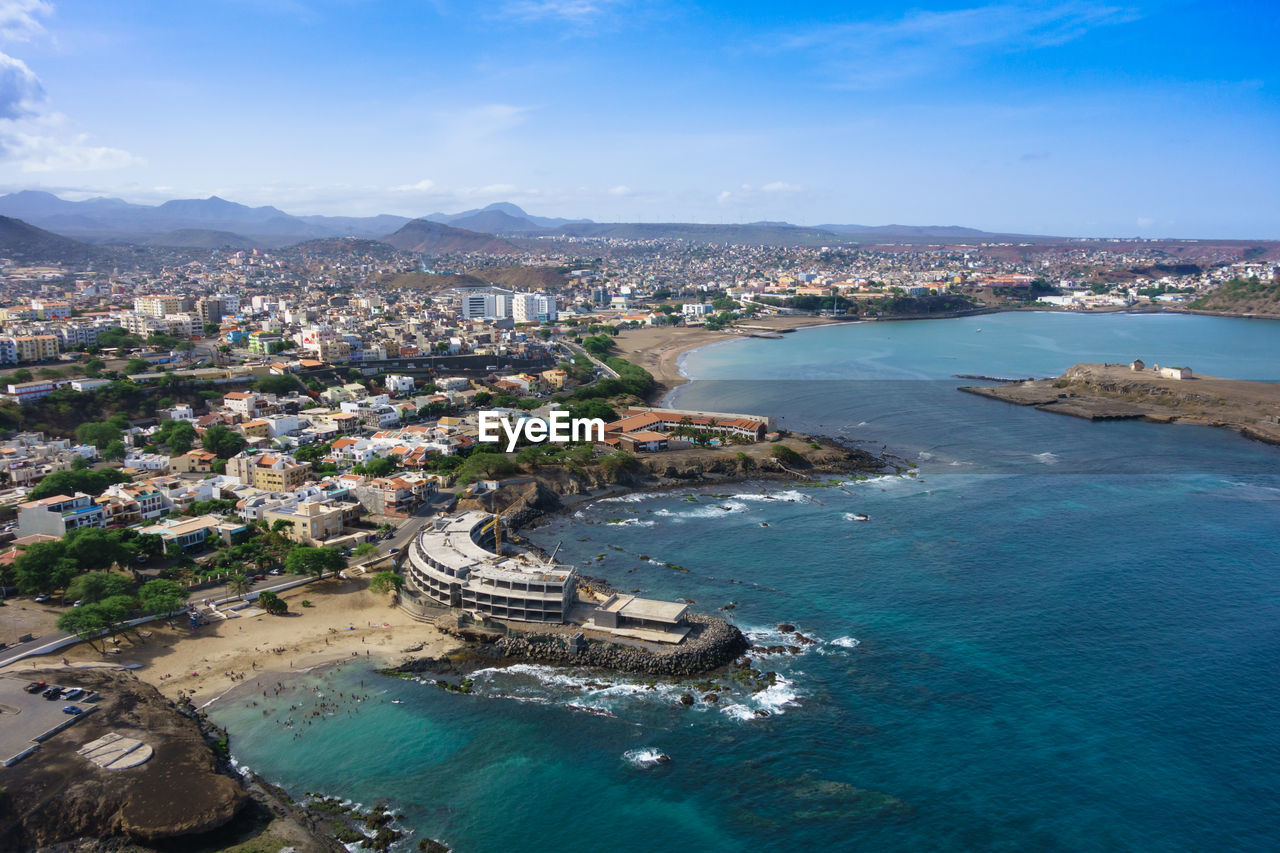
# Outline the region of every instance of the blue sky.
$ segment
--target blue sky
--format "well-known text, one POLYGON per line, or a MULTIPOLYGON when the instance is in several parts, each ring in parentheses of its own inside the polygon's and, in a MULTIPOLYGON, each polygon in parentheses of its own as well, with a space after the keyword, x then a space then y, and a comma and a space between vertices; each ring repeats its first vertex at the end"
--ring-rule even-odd
POLYGON ((111 0, 0 0, 0 189, 45 188, 71 198, 108 195, 144 202, 212 194, 298 213, 423 215, 510 200, 535 213, 609 220, 950 224, 1029 233, 1280 238, 1280 108, 1275 50, 1280 30, 1273 4, 1169 2, 928 3, 631 2, 627 0, 111 0))

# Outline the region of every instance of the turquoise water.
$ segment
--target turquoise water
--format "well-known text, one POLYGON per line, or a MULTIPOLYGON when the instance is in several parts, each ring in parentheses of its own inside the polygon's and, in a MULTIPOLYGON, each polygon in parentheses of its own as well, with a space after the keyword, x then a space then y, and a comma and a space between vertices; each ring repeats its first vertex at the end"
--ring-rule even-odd
POLYGON ((955 320, 831 327, 707 348, 690 355, 686 367, 699 380, 677 390, 678 405, 785 414, 783 424, 883 446, 918 465, 915 474, 818 488, 759 483, 597 502, 532 533, 590 575, 658 597, 690 597, 702 611, 720 609, 765 644, 782 640, 771 627, 789 621, 816 641, 799 655, 762 658, 782 679, 763 694, 729 693, 716 705, 679 706, 680 688, 532 667, 478 676, 479 696, 458 696, 425 685, 380 679, 358 665, 303 680, 258 707, 214 705, 238 759, 296 792, 318 790, 367 802, 389 797, 413 830, 444 839, 460 851, 650 850, 677 845, 709 850, 1058 850, 1271 850, 1280 836, 1280 575, 1280 450, 1212 428, 1083 422, 957 393, 951 374, 1050 375, 1080 360, 1185 364, 1203 373, 1280 381, 1280 324, 1179 316, 1008 314, 955 320), (344 699, 317 718, 318 692, 344 699), (646 763, 646 749, 667 753, 671 764, 646 763))

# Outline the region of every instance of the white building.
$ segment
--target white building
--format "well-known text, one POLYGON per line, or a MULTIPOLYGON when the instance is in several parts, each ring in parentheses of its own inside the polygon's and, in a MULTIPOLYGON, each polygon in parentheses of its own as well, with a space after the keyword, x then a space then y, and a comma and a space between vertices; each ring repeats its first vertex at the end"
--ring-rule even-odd
POLYGON ((387 389, 393 393, 398 394, 411 393, 415 388, 415 382, 412 376, 405 375, 387 375, 384 380, 384 384, 387 389))

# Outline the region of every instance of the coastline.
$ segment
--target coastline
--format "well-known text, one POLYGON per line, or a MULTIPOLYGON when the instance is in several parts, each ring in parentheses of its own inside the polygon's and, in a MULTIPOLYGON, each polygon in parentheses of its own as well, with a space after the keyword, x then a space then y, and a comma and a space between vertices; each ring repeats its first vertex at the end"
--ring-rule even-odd
MULTIPOLYGON (((680 371, 682 357, 692 351, 703 347, 746 338, 746 335, 731 332, 719 333, 709 332, 700 327, 649 327, 626 328, 617 337, 619 356, 642 367, 653 375, 658 387, 653 392, 652 399, 661 399, 678 387, 691 380, 680 371)), ((818 326, 846 324, 852 321, 804 315, 759 318, 751 320, 751 325, 782 332, 818 326)))

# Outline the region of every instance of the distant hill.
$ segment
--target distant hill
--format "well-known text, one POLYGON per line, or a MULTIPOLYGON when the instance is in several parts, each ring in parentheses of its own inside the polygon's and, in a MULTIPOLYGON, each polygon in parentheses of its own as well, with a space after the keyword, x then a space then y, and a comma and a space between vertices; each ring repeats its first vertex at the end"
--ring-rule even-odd
POLYGON ((453 227, 494 234, 528 234, 551 233, 548 229, 526 218, 513 215, 500 210, 485 210, 472 215, 453 219, 449 224, 453 227))
POLYGON ((381 241, 403 251, 440 253, 461 252, 515 253, 519 251, 513 244, 489 234, 470 231, 423 219, 412 221, 393 233, 383 237, 381 241))
POLYGON ((109 258, 109 253, 105 250, 46 231, 21 220, 6 216, 0 216, 0 256, 7 257, 20 264, 32 264, 55 263, 78 264, 93 263, 109 258))
MULTIPOLYGON (((274 248, 326 238, 381 239, 417 222, 431 222, 478 235, 496 235, 518 241, 549 236, 590 237, 638 240, 678 239, 696 243, 793 246, 959 243, 1014 243, 1039 244, 1061 242, 1060 238, 988 232, 960 226, 938 226, 830 224, 810 228, 779 221, 726 224, 634 222, 597 223, 591 220, 536 216, 507 201, 451 214, 437 212, 417 220, 387 214, 368 217, 291 215, 271 205, 252 207, 216 196, 200 199, 174 199, 155 206, 130 203, 117 198, 98 198, 70 202, 48 192, 28 190, 0 196, 0 214, 21 219, 37 227, 85 242, 167 245, 174 239, 200 241, 190 235, 175 239, 167 235, 197 231, 223 232, 238 236, 239 243, 274 248)), ((421 240, 394 238, 405 245, 456 246, 460 248, 430 248, 417 251, 469 251, 482 243, 473 237, 465 239, 442 232, 423 232, 421 240)), ((506 241, 492 243, 503 252, 506 241)))
POLYGON ((251 207, 214 196, 203 199, 176 199, 156 206, 133 204, 118 199, 100 198, 77 202, 64 200, 50 193, 30 190, 0 196, 0 214, 15 217, 49 230, 83 240, 125 242, 141 245, 168 245, 152 243, 155 236, 193 230, 225 231, 270 248, 316 238, 353 236, 371 238, 386 234, 409 222, 409 218, 387 215, 360 217, 292 216, 272 206, 251 207))
POLYGON ((506 267, 475 269, 468 272, 469 276, 514 290, 523 291, 556 290, 568 283, 568 277, 553 267, 510 266, 506 267))
POLYGON ((262 243, 231 232, 206 229, 181 229, 149 238, 145 244, 151 246, 177 248, 246 250, 264 247, 262 243))
POLYGON ((483 208, 473 209, 454 214, 434 213, 424 217, 429 220, 462 227, 471 227, 459 223, 465 220, 470 220, 484 213, 499 213, 516 220, 524 220, 536 229, 555 229, 568 224, 591 223, 591 219, 570 219, 535 216, 527 213, 517 205, 507 202, 496 202, 483 208))
POLYGON ((396 250, 384 242, 376 240, 352 237, 313 239, 289 246, 285 253, 296 253, 305 257, 330 259, 348 257, 354 254, 367 256, 377 259, 388 260, 395 256, 396 250))

